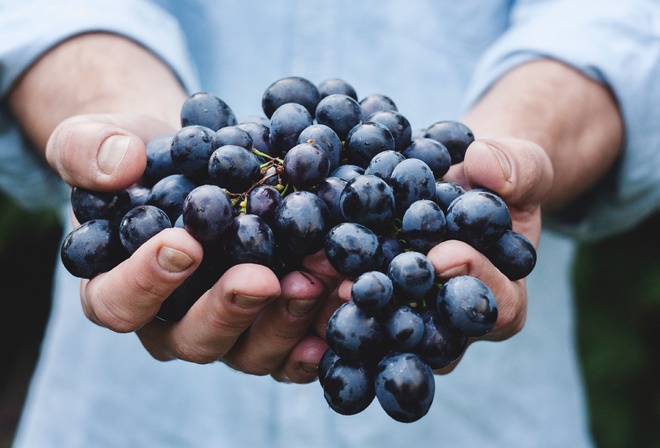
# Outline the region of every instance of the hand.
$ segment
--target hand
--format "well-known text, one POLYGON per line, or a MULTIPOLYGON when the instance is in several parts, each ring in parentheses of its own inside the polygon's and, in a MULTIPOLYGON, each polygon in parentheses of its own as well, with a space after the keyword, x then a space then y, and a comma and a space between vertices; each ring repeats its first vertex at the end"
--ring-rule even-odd
MULTIPOLYGON (((117 332, 136 332, 144 346, 154 358, 161 360, 179 359, 199 363, 209 363, 220 359, 236 369, 258 375, 272 374, 276 379, 297 382, 311 382, 316 376, 316 364, 326 346, 321 338, 307 335, 328 291, 335 289, 334 271, 322 259, 308 262, 309 273, 293 272, 280 280, 264 266, 248 264, 233 267, 208 291, 201 296, 181 321, 174 324, 153 319, 165 298, 199 266, 203 253, 201 245, 183 229, 174 228, 163 231, 140 247, 131 257, 111 271, 81 282, 81 297, 83 309, 87 317, 94 322, 117 332)), ((99 190, 115 190, 129 186, 139 179, 145 165, 145 142, 156 135, 174 131, 161 121, 142 116, 113 114, 78 116, 64 121, 56 129, 47 143, 46 156, 50 163, 69 184, 99 190)))

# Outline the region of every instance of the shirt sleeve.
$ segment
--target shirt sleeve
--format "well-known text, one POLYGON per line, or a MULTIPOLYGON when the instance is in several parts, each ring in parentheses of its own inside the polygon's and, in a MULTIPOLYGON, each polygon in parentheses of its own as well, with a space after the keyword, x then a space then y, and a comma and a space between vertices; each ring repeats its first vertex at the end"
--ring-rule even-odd
POLYGON ((0 28, 2 35, 0 42, 0 96, 3 100, 0 107, 0 188, 26 208, 33 209, 61 204, 69 191, 58 177, 26 142, 7 109, 4 99, 15 82, 40 56, 59 43, 73 36, 88 32, 106 32, 119 34, 131 39, 148 49, 169 65, 179 78, 187 91, 194 91, 198 85, 198 79, 187 50, 184 36, 175 18, 151 2, 130 0, 102 0, 70 1, 26 0, 18 1, 0 0, 0 28))
POLYGON ((499 77, 520 64, 540 58, 552 58, 562 61, 611 88, 621 109, 625 128, 625 148, 615 168, 598 186, 561 212, 545 218, 546 224, 585 240, 597 239, 628 229, 658 209, 660 204, 660 91, 660 6, 657 2, 640 0, 560 0, 539 2, 525 1, 514 2, 511 17, 511 26, 484 55, 478 67, 467 97, 467 105, 473 104, 499 77))

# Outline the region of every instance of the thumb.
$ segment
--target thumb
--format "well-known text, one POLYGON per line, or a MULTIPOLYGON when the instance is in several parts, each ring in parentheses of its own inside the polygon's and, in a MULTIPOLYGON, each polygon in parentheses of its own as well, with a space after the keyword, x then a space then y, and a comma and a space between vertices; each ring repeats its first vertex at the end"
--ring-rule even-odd
POLYGON ((542 201, 552 186, 553 178, 553 171, 550 159, 544 150, 538 145, 529 141, 517 139, 484 139, 473 142, 466 152, 464 164, 464 171, 467 181, 471 187, 482 187, 492 190, 504 199, 507 204, 523 209, 530 207, 537 207, 542 201))
POLYGON ((145 143, 157 135, 175 132, 170 125, 147 116, 127 114, 108 114, 106 115, 84 115, 72 117, 61 122, 50 136, 46 148, 46 158, 50 164, 68 184, 99 191, 111 191, 129 187, 141 177, 146 165, 146 156, 145 143))

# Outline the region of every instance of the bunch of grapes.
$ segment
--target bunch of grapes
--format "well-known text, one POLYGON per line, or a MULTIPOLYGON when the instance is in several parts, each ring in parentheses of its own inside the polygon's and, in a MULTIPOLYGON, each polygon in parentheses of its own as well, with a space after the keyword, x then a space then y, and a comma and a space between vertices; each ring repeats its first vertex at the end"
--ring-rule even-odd
POLYGON ((512 281, 528 276, 537 260, 533 245, 523 236, 513 231, 507 205, 494 193, 484 189, 467 190, 443 178, 453 164, 462 163, 467 146, 474 140, 471 130, 459 121, 441 121, 416 132, 391 98, 377 93, 359 99, 353 87, 342 79, 329 79, 317 85, 302 77, 288 77, 276 81, 263 92, 262 114, 239 122, 225 101, 205 91, 190 95, 181 108, 181 128, 173 134, 158 137, 146 143, 147 165, 139 183, 121 191, 101 192, 75 187, 71 190, 71 207, 80 225, 68 234, 61 247, 61 260, 72 275, 89 279, 118 265, 158 232, 170 227, 182 227, 204 246, 204 258, 199 268, 163 302, 157 318, 176 322, 231 266, 242 263, 258 263, 269 267, 279 276, 301 269, 303 257, 322 250, 338 273, 353 280, 352 300, 339 307, 328 322, 326 337, 329 348, 319 366, 319 379, 331 409, 347 415, 363 411, 376 397, 385 411, 397 421, 412 422, 426 414, 432 402, 434 387, 433 370, 447 366, 461 355, 470 337, 482 336, 491 330, 497 318, 497 303, 487 286, 474 277, 462 276, 440 283, 426 254, 437 243, 451 238, 464 241, 483 253, 512 281))

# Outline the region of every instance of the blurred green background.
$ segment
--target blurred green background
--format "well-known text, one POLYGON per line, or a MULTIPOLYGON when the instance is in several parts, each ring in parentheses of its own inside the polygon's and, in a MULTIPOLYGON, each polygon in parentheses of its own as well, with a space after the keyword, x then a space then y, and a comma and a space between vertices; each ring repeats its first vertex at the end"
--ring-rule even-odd
MULTIPOLYGON (((660 448, 660 306, 660 213, 626 234, 580 248, 574 272, 577 295, 578 337, 590 407, 593 433, 599 448, 660 448)), ((5 197, 0 196, 0 295, 3 305, 0 317, 0 447, 8 447, 17 423, 30 375, 34 367, 48 313, 53 264, 58 253, 61 230, 54 214, 49 212, 29 213, 20 209, 5 197)))

